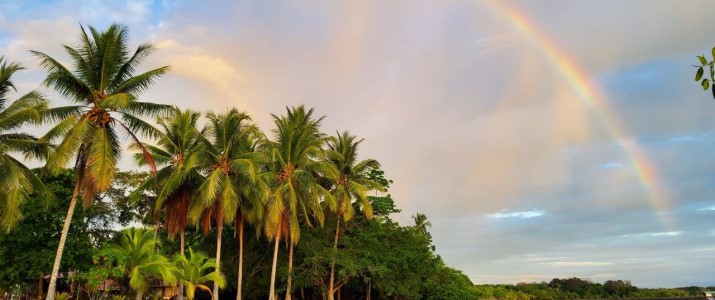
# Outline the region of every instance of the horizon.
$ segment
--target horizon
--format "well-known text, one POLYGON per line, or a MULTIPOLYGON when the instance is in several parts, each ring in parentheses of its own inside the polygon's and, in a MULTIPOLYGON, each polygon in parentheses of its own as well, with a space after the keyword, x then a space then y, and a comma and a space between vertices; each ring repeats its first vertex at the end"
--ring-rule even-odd
MULTIPOLYGON (((95 2, 38 0, 18 3, 0 1, 0 51, 8 60, 21 62, 27 68, 15 77, 18 95, 39 87, 45 74, 28 50, 38 50, 69 62, 60 45, 76 45, 79 24, 102 28, 115 22, 129 26, 131 48, 150 41, 159 48, 141 69, 169 65, 173 69, 140 98, 206 112, 236 107, 249 113, 263 130, 272 128, 270 114, 281 114, 286 107, 304 104, 326 117, 321 130, 327 134, 348 129, 362 139, 361 157, 380 160, 386 177, 394 181, 389 192, 402 212, 394 217, 403 225, 411 223, 410 216, 420 212, 428 216, 437 253, 451 266, 464 272, 476 284, 510 284, 576 277, 602 283, 607 280, 628 280, 639 287, 715 286, 715 282, 702 267, 715 264, 715 185, 715 159, 707 159, 715 139, 715 102, 710 92, 703 92, 694 80, 696 55, 709 54, 715 40, 709 38, 715 10, 707 1, 609 1, 589 2, 543 1, 469 1, 390 3, 366 2, 334 3, 304 2, 266 3, 256 1, 204 3, 144 0, 95 2)), ((42 87, 55 106, 66 101, 42 87)), ((126 170, 132 165, 127 154, 120 165, 126 170)))

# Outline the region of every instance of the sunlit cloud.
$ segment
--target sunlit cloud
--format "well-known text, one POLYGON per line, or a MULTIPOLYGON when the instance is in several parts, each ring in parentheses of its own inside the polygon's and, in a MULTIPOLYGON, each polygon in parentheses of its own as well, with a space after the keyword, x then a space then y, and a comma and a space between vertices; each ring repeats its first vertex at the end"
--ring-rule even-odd
POLYGON ((715 205, 707 207, 705 207, 698 210, 700 211, 715 211, 715 205))

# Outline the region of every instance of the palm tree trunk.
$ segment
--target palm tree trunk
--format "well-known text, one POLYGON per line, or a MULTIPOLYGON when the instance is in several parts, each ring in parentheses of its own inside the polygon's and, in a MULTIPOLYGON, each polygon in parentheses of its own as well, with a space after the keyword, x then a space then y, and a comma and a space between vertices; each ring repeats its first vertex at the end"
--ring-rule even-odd
MULTIPOLYGON (((331 268, 329 284, 328 296, 328 300, 333 300, 334 298, 334 287, 335 261, 335 257, 331 258, 331 268)), ((337 220, 335 236, 334 241, 334 253, 337 252, 337 248, 339 236, 340 217, 341 216, 337 215, 337 220)))
MULTIPOLYGON (((216 272, 220 274, 220 264, 221 248, 222 234, 223 224, 223 220, 219 220, 217 226, 217 231, 216 262, 216 272)), ((218 283, 214 282, 213 293, 213 300, 218 300, 219 294, 218 296, 219 288, 218 283)))
POLYGON ((78 179, 71 199, 67 214, 65 218, 61 235, 50 279, 49 286, 48 284, 47 300, 54 300, 56 291, 57 282, 62 256, 68 233, 80 190, 80 183, 79 179, 78 179))
POLYGON ((292 277, 293 256, 294 246, 294 245, 292 241, 290 242, 289 257, 288 273, 287 282, 287 287, 285 300, 291 300, 292 277))
POLYGON ((277 233, 275 240, 274 253, 272 265, 271 281, 270 286, 269 296, 269 300, 276 300, 275 293, 275 281, 277 262, 278 250, 280 237, 280 233, 277 233))
MULTIPOLYGON (((185 256, 185 233, 182 228, 182 230, 180 234, 180 250, 181 256, 185 256)), ((183 300, 184 296, 184 286, 183 282, 180 281, 178 289, 178 294, 177 296, 178 300, 183 300)))
POLYGON ((239 252, 238 275, 237 296, 236 300, 242 300, 242 282, 243 260, 243 235, 244 223, 242 219, 239 223, 239 252))
POLYGON ((141 300, 143 299, 142 295, 143 297, 143 293, 139 291, 137 291, 135 300, 141 300))

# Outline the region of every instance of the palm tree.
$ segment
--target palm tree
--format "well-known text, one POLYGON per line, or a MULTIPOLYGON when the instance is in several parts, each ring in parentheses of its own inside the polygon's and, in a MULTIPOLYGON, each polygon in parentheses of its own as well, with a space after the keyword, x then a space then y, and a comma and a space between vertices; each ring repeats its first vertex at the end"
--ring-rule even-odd
MULTIPOLYGON (((224 222, 234 222, 241 203, 241 196, 250 194, 250 190, 256 181, 257 168, 256 164, 257 154, 253 145, 254 137, 259 135, 258 128, 250 123, 251 119, 247 114, 240 112, 235 108, 223 114, 208 113, 209 124, 206 133, 209 138, 201 152, 205 156, 203 161, 206 174, 205 179, 198 190, 197 205, 192 210, 193 218, 201 221, 206 234, 210 228, 213 220, 217 225, 217 239, 216 254, 217 270, 220 272, 221 244, 224 222)), ((219 284, 215 282, 213 292, 214 299, 218 299, 219 284)))
POLYGON ((187 300, 193 300, 197 288, 207 291, 211 294, 211 289, 206 286, 205 283, 214 282, 224 287, 226 282, 224 276, 218 272, 218 264, 216 260, 212 258, 209 258, 204 254, 200 252, 195 252, 189 247, 189 257, 187 257, 182 253, 175 256, 174 260, 179 272, 178 281, 187 287, 187 300))
POLYGON ((118 264, 122 274, 129 277, 129 285, 131 289, 135 290, 137 300, 141 300, 143 294, 149 289, 152 278, 160 278, 166 283, 175 284, 177 270, 166 257, 156 251, 159 246, 159 241, 155 239, 154 234, 151 230, 147 230, 140 228, 130 228, 122 231, 120 239, 120 244, 110 249, 114 254, 114 256, 119 258, 118 264))
POLYGON ((321 159, 323 152, 321 148, 325 140, 324 135, 320 133, 319 127, 323 117, 316 119, 312 117, 313 109, 306 111, 302 105, 296 108, 287 109, 287 115, 279 117, 272 114, 276 127, 273 131, 275 141, 269 142, 267 146, 271 161, 268 172, 263 174, 265 180, 270 186, 272 191, 267 207, 265 232, 267 236, 275 242, 269 299, 275 300, 275 277, 277 262, 278 244, 284 235, 290 242, 288 273, 286 299, 291 299, 291 289, 293 249, 300 237, 300 226, 298 220, 299 213, 305 217, 305 223, 311 226, 309 212, 322 225, 323 217, 320 199, 326 199, 330 207, 334 207, 334 199, 327 189, 319 184, 316 176, 335 176, 336 172, 332 166, 321 159))
MULTIPOLYGON (((135 75, 136 68, 155 48, 150 44, 141 44, 131 56, 127 45, 128 33, 127 28, 113 23, 106 31, 100 32, 90 26, 88 34, 84 27, 81 28, 80 43, 76 48, 65 46, 66 51, 72 59, 75 70, 71 71, 57 60, 42 52, 32 51, 41 60, 40 65, 49 73, 43 83, 78 105, 55 108, 56 115, 64 118, 46 134, 45 139, 63 138, 47 161, 46 168, 53 173, 58 172, 74 159, 74 166, 77 176, 77 180, 62 230, 48 290, 47 300, 54 300, 57 277, 64 247, 71 220, 78 197, 82 196, 85 208, 91 203, 97 193, 102 193, 110 187, 116 171, 116 165, 122 151, 117 130, 125 133, 140 146, 136 133, 153 136, 157 134, 155 128, 139 118, 155 116, 168 110, 170 106, 137 101, 136 97, 139 93, 147 89, 154 81, 168 70, 166 66, 135 75)), ((154 163, 149 152, 142 147, 142 151, 150 165, 154 170, 154 163)))
POLYGON ((43 159, 48 156, 50 148, 48 144, 27 133, 14 131, 27 124, 39 124, 42 120, 42 115, 46 112, 48 101, 38 92, 32 91, 22 96, 11 104, 7 105, 7 94, 11 89, 16 90, 11 78, 15 72, 24 69, 19 63, 7 62, 4 57, 0 55, 0 171, 0 185, 4 188, 0 189, 0 226, 4 231, 8 232, 22 220, 21 206, 34 191, 41 197, 49 200, 52 194, 32 171, 21 162, 11 156, 11 152, 24 154, 26 159, 39 158, 43 159))
MULTIPOLYGON (((155 218, 159 219, 159 214, 163 209, 166 213, 165 226, 169 237, 173 238, 176 234, 180 234, 180 254, 184 255, 185 241, 185 229, 187 225, 193 191, 197 190, 203 178, 199 172, 200 162, 200 152, 204 144, 202 134, 196 126, 201 113, 185 110, 174 109, 169 116, 157 118, 157 123, 161 131, 158 135, 158 146, 143 145, 151 154, 157 166, 163 166, 155 176, 149 178, 132 194, 132 198, 138 198, 144 191, 154 188, 159 189, 154 208, 155 218)), ((135 154, 135 158, 139 165, 145 165, 150 163, 141 152, 135 154)), ((184 285, 180 281, 179 290, 179 300, 183 298, 184 285)), ((141 145, 132 144, 134 148, 142 149, 141 145)))
MULTIPOLYGON (((358 145, 363 141, 345 131, 342 134, 338 133, 336 137, 329 138, 327 142, 328 149, 327 156, 328 161, 338 170, 338 175, 335 179, 331 191, 336 201, 336 207, 335 212, 337 221, 334 242, 334 251, 337 251, 338 242, 340 231, 340 220, 347 222, 351 220, 354 215, 353 199, 355 199, 357 204, 368 218, 372 218, 372 207, 367 197, 366 193, 370 190, 384 191, 383 186, 370 178, 370 171, 379 168, 380 164, 375 159, 368 159, 357 162, 358 145)), ((328 299, 332 300, 334 296, 335 261, 332 257, 328 295, 328 299)))
POLYGON ((411 218, 413 219, 415 223, 415 227, 414 228, 417 234, 424 237, 428 237, 430 236, 428 230, 429 227, 431 227, 431 222, 428 221, 427 216, 421 213, 417 213, 411 218))
MULTIPOLYGON (((239 177, 239 184, 243 187, 239 193, 239 200, 236 209, 235 224, 235 228, 238 234, 239 247, 239 251, 238 255, 239 259, 238 266, 237 300, 242 300, 243 264, 244 234, 244 228, 247 223, 253 225, 257 233, 261 233, 261 223, 263 220, 265 199, 268 197, 269 189, 265 182, 254 174, 255 180, 251 181, 244 177, 239 177)), ((264 137, 262 132, 257 130, 248 136, 240 144, 243 149, 241 152, 248 154, 252 154, 253 163, 259 165, 265 161, 265 153, 260 151, 261 144, 264 144, 264 137)))

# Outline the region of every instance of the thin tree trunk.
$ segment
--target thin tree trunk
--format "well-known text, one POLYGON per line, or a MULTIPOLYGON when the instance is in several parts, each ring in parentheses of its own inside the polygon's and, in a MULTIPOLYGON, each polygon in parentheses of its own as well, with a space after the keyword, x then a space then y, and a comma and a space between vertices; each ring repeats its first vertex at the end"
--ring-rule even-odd
POLYGON ((276 300, 275 293, 275 281, 277 262, 278 250, 280 238, 280 233, 277 233, 275 240, 274 253, 272 267, 271 279, 269 295, 269 300, 276 300))
POLYGON ((60 266, 63 252, 70 226, 75 207, 77 203, 77 199, 80 191, 80 183, 79 179, 78 179, 71 199, 67 214, 65 218, 61 235, 50 279, 50 282, 48 286, 47 300, 54 300, 56 291, 57 281, 60 266))
MULTIPOLYGON (((328 296, 328 300, 333 300, 334 298, 334 286, 335 264, 335 257, 331 258, 331 268, 329 284, 328 296)), ((337 249, 339 236, 340 220, 340 216, 336 215, 337 219, 335 235, 334 240, 334 252, 337 252, 337 249)))
POLYGON ((285 300, 291 300, 292 277, 293 258, 294 246, 292 239, 289 244, 290 244, 289 255, 289 260, 288 271, 287 284, 286 295, 285 300))
MULTIPOLYGON (((180 235, 180 250, 181 256, 185 256, 185 233, 183 229, 182 228, 180 235)), ((178 300, 183 300, 184 296, 184 286, 183 282, 179 281, 178 293, 178 297, 177 295, 178 300)))
POLYGON ((38 285, 38 295, 37 299, 40 300, 42 300, 43 296, 43 275, 40 275, 38 285))
POLYGON ((242 219, 239 223, 239 252, 238 275, 237 296, 236 300, 242 300, 242 284, 243 262, 243 246, 244 246, 243 242, 244 224, 243 220, 242 219))
MULTIPOLYGON (((217 223, 217 231, 216 262, 216 272, 220 274, 220 267, 221 245, 222 237, 223 223, 220 219, 217 223)), ((213 293, 213 300, 218 300, 219 296, 218 294, 219 290, 219 288, 218 283, 214 282, 213 293)))
POLYGON ((338 300, 341 300, 341 288, 343 287, 339 287, 337 290, 338 300))
POLYGON ((371 300, 371 290, 372 282, 371 279, 368 283, 367 289, 366 300, 371 300))
POLYGON ((137 291, 135 300, 142 300, 143 293, 139 291, 137 291))

